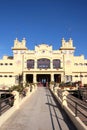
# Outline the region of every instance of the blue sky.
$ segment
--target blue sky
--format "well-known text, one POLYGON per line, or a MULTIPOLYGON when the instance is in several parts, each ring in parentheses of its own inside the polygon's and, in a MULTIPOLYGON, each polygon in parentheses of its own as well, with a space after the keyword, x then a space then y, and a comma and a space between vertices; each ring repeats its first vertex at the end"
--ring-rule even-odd
POLYGON ((0 58, 4 55, 12 55, 12 52, 11 47, 13 47, 14 39, 15 41, 16 37, 21 41, 23 37, 25 37, 27 42, 27 45, 28 49, 34 49, 34 46, 38 44, 45 43, 53 46, 53 49, 59 49, 61 46, 61 41, 63 37, 67 40, 69 40, 70 36, 73 40, 73 43, 76 48, 75 55, 80 56, 78 55, 84 54, 86 59, 87 57, 87 0, 0 0, 0 58))

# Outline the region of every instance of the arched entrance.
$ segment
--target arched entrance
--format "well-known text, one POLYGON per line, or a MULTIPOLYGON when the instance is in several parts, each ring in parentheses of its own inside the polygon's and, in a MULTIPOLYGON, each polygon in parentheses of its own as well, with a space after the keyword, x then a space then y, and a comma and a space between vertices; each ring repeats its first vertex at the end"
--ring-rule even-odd
POLYGON ((54 80, 56 83, 60 83, 61 81, 61 75, 59 74, 54 74, 54 80))
POLYGON ((44 87, 48 86, 49 83, 51 79, 51 75, 49 74, 37 74, 37 82, 39 82, 41 86, 46 86, 44 87))
POLYGON ((33 74, 26 74, 26 82, 29 83, 33 83, 33 74))

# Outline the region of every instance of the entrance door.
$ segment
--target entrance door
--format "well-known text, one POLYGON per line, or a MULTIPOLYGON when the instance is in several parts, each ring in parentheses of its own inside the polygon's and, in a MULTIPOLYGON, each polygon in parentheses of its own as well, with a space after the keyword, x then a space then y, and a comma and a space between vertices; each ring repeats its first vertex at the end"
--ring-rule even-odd
POLYGON ((54 80, 56 83, 60 83, 61 81, 61 74, 54 74, 54 80))
POLYGON ((33 83, 33 74, 26 74, 26 82, 29 83, 33 83))
POLYGON ((51 78, 50 74, 37 74, 37 82, 41 83, 40 84, 40 86, 46 86, 44 87, 48 86, 48 84, 50 81, 50 76, 51 78))

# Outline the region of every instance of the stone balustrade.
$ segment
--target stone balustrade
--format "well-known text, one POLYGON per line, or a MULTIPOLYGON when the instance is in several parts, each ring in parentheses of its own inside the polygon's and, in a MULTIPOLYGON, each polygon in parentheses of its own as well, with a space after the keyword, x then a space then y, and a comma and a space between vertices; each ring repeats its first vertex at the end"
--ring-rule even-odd
POLYGON ((70 118, 77 128, 79 130, 87 130, 87 126, 78 118, 80 117, 74 116, 76 115, 72 112, 74 111, 71 111, 67 104, 67 95, 69 94, 67 90, 62 90, 61 95, 60 93, 60 97, 58 94, 58 90, 60 90, 58 86, 54 88, 53 88, 51 85, 50 90, 56 99, 60 104, 61 106, 66 112, 70 118))
POLYGON ((26 87, 27 92, 26 90, 26 96, 23 97, 23 95, 20 95, 18 91, 14 91, 12 92, 15 97, 14 100, 15 98, 14 103, 13 107, 12 107, 3 114, 0 116, 0 126, 13 114, 16 110, 20 108, 20 106, 25 100, 26 102, 27 97, 28 99, 30 95, 31 96, 37 89, 37 85, 33 86, 32 87, 32 91, 30 91, 30 87, 26 87))

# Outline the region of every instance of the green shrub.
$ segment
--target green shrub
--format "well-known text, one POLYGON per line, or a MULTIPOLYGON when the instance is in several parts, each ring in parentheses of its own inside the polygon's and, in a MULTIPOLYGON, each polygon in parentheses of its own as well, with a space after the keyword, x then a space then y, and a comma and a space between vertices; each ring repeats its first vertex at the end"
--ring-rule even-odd
POLYGON ((19 85, 15 85, 11 87, 10 90, 10 91, 14 91, 15 90, 19 92, 22 92, 24 88, 23 86, 19 85))

